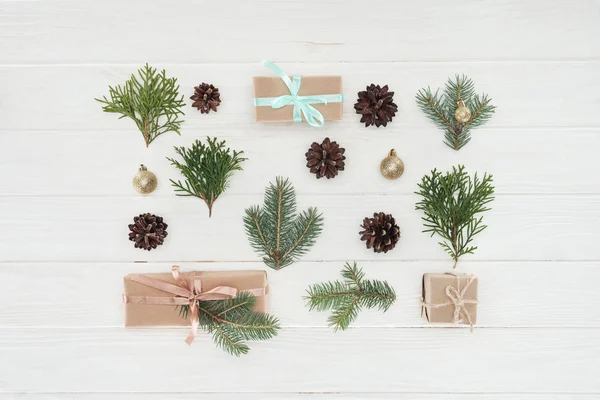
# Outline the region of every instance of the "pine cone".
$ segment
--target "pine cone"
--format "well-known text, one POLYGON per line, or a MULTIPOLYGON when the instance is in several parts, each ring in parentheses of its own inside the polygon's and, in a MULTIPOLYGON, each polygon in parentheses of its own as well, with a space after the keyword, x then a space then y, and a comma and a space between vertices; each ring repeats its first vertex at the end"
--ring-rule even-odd
POLYGON ((356 113, 362 115, 360 122, 365 124, 366 127, 373 125, 377 127, 383 126, 386 127, 388 122, 391 122, 393 117, 398 110, 398 106, 393 101, 394 92, 390 92, 387 85, 382 87, 372 84, 366 87, 366 91, 362 91, 358 92, 358 98, 357 102, 354 106, 356 113))
POLYGON ((366 241, 366 245, 367 249, 373 248, 374 252, 378 253, 382 252, 386 253, 394 248, 400 237, 400 231, 399 227, 396 223, 394 217, 390 214, 381 213, 374 213, 373 218, 365 218, 361 226, 364 230, 359 232, 362 241, 366 241))
POLYGON ((315 174, 317 179, 319 179, 325 176, 329 179, 338 175, 338 171, 343 171, 345 166, 344 160, 347 158, 343 155, 346 149, 340 147, 335 141, 331 142, 329 138, 325 138, 323 142, 319 145, 317 142, 313 142, 311 146, 305 154, 307 161, 306 167, 310 168, 310 172, 315 174))
POLYGON ((195 101, 191 106, 195 107, 203 113, 208 113, 212 110, 217 113, 217 108, 221 102, 220 96, 219 89, 214 87, 212 84, 202 83, 201 85, 194 87, 195 91, 194 95, 189 98, 195 101))
POLYGON ((168 226, 167 224, 163 222, 163 218, 149 213, 147 213, 134 217, 134 223, 128 226, 130 231, 129 236, 129 240, 135 242, 134 247, 150 251, 158 246, 163 244, 165 238, 168 234, 166 230, 168 226))

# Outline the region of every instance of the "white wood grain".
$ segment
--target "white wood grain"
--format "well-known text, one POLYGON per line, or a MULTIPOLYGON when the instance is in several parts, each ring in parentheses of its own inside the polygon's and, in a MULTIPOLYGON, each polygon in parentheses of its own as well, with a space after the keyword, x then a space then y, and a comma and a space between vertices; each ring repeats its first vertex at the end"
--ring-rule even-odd
MULTIPOLYGON (((417 107, 414 96, 421 87, 443 88, 448 78, 463 72, 475 80, 477 91, 489 94, 498 108, 497 114, 485 126, 490 128, 543 127, 600 127, 600 115, 596 111, 600 93, 589 88, 600 87, 600 77, 597 73, 600 62, 478 63, 461 62, 445 63, 282 63, 278 64, 289 74, 334 74, 343 76, 344 106, 344 120, 328 122, 324 129, 316 130, 306 124, 259 124, 254 121, 251 78, 258 75, 273 75, 256 58, 256 62, 237 64, 155 64, 160 68, 166 68, 169 76, 177 77, 186 102, 191 105, 192 101, 187 98, 193 94, 193 87, 203 81, 212 82, 220 88, 223 101, 217 113, 202 114, 190 106, 186 110, 183 137, 194 135, 218 134, 229 127, 237 130, 239 134, 251 134, 254 125, 261 127, 263 132, 276 136, 285 132, 296 135, 314 133, 342 135, 346 132, 360 132, 362 137, 377 138, 381 131, 397 132, 400 139, 407 130, 417 127, 426 128, 442 142, 443 132, 434 126, 417 107), (353 109, 357 92, 370 83, 387 84, 396 92, 394 99, 401 111, 388 128, 366 129, 358 123, 360 119, 353 109), (568 90, 564 87, 568 76, 568 90)), ((108 94, 108 85, 122 84, 143 62, 127 65, 89 66, 0 66, 0 85, 2 96, 0 112, 3 130, 68 130, 80 132, 84 136, 98 134, 96 130, 117 130, 139 137, 138 147, 144 147, 141 135, 131 120, 118 120, 118 115, 103 113, 100 104, 93 99, 108 94), (51 100, 36 108, 32 118, 32 93, 42 93, 51 100)))
POLYGON ((596 378, 600 354, 600 329, 481 329, 472 334, 467 329, 406 329, 384 328, 353 329, 335 334, 327 329, 288 328, 272 341, 253 343, 249 354, 239 359, 226 355, 212 345, 209 335, 200 335, 190 347, 183 342, 186 331, 166 329, 126 330, 121 328, 0 330, 0 359, 13 361, 0 365, 4 392, 101 392, 105 391, 184 392, 217 392, 223 390, 241 392, 407 392, 450 393, 505 392, 509 386, 513 392, 536 393, 544 392, 600 393, 600 383, 596 378), (14 374, 13 370, 28 371, 22 374, 14 374))
POLYGON ((262 1, 240 2, 231 1, 195 2, 190 0, 174 2, 155 0, 149 4, 142 0, 131 1, 107 0, 100 2, 28 0, 6 2, 0 34, 11 39, 5 42, 4 63, 89 63, 153 61, 188 63, 203 63, 252 61, 265 55, 287 61, 329 61, 498 60, 579 59, 598 58, 599 50, 591 39, 600 35, 597 22, 598 4, 592 0, 579 1, 575 3, 553 0, 483 2, 474 0, 464 1, 454 8, 442 0, 414 2, 362 1, 262 1))
POLYGON ((463 393, 459 394, 393 393, 363 393, 353 394, 336 392, 328 393, 243 393, 236 392, 224 393, 210 393, 201 392, 192 394, 176 393, 78 393, 74 394, 70 393, 31 393, 21 394, 17 393, 5 394, 0 394, 0 399, 65 400, 113 400, 117 398, 125 400, 196 400, 200 398, 204 400, 307 400, 398 400, 525 400, 597 400, 599 394, 578 394, 574 393, 552 394, 523 394, 503 393, 497 394, 463 393))
MULTIPOLYGON (((0 197, 0 261, 13 261, 259 261, 259 257, 248 244, 242 221, 245 207, 264 202, 262 192, 251 195, 224 195, 213 207, 213 217, 209 219, 207 208, 201 200, 191 197, 75 197, 0 197), (149 252, 134 248, 127 238, 127 227, 134 216, 145 212, 151 212, 164 217, 170 233, 159 249, 149 252)), ((530 195, 498 196, 485 220, 490 227, 477 237, 478 250, 475 255, 466 256, 464 260, 599 260, 600 195, 567 195, 544 197, 530 195)), ((413 209, 417 195, 384 196, 362 195, 314 195, 298 197, 299 211, 315 205, 324 216, 324 231, 315 245, 302 259, 308 261, 335 260, 448 260, 448 256, 437 243, 437 239, 422 233, 421 214, 413 209), (379 211, 395 214, 402 233, 398 247, 386 254, 376 254, 366 249, 358 234, 363 218, 379 211)), ((254 177, 256 185, 266 185, 269 178, 254 177)))
MULTIPOLYGON (((336 179, 317 181, 305 166, 305 152, 313 141, 321 141, 326 135, 318 130, 304 133, 281 130, 275 135, 257 124, 248 124, 241 133, 237 127, 208 129, 208 133, 215 132, 234 149, 243 149, 248 160, 243 165, 244 171, 236 174, 226 195, 235 194, 261 193, 267 181, 257 182, 254 177, 272 178, 277 174, 289 177, 299 194, 319 194, 342 195, 363 193, 392 195, 413 193, 424 174, 435 168, 446 170, 459 163, 464 164, 470 172, 486 171, 493 174, 497 194, 556 194, 563 193, 600 194, 600 174, 587 174, 583 171, 594 169, 593 162, 600 147, 600 128, 588 130, 520 129, 500 130, 482 128, 477 130, 471 143, 457 154, 442 143, 442 132, 431 128, 417 128, 401 133, 386 130, 368 134, 354 128, 337 133, 333 131, 326 133, 346 148, 346 168, 336 179), (379 174, 379 163, 391 148, 395 148, 405 164, 405 173, 399 180, 391 182, 379 174), (426 158, 423 149, 428 149, 426 158)), ((181 180, 181 174, 167 161, 166 156, 177 158, 172 146, 189 146, 196 138, 205 139, 206 130, 186 131, 185 136, 165 135, 146 150, 140 133, 117 131, 72 132, 13 131, 0 133, 0 146, 5 152, 0 161, 0 169, 18 168, 19 174, 6 174, 0 182, 0 195, 55 196, 135 196, 131 183, 139 162, 144 164, 158 176, 159 186, 152 196, 168 196, 176 203, 169 179, 181 180)))
MULTIPOLYGON (((0 293, 0 318, 3 327, 17 328, 104 327, 119 327, 123 326, 122 277, 128 273, 169 272, 172 264, 168 263, 16 263, 0 265, 0 282, 10 282, 0 293)), ((598 297, 597 283, 600 279, 600 262, 463 262, 459 267, 459 271, 476 274, 479 279, 478 327, 543 327, 554 328, 567 327, 600 328, 600 312, 596 303, 590 300, 598 297)), ((340 279, 339 272, 345 262, 335 262, 301 262, 280 271, 269 270, 261 263, 179 263, 183 271, 256 269, 267 270, 270 289, 270 312, 278 317, 284 327, 326 327, 327 312, 309 312, 302 297, 309 285, 323 281, 340 279)), ((396 289, 397 301, 385 314, 375 310, 364 310, 352 327, 433 327, 420 316, 421 278, 425 272, 446 272, 451 268, 448 262, 413 262, 365 261, 359 263, 369 278, 386 280, 396 289)))

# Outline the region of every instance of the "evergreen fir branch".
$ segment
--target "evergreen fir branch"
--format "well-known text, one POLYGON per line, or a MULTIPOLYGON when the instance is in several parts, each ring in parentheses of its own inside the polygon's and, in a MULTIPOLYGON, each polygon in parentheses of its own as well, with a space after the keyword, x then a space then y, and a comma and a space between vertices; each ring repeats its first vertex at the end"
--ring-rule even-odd
POLYGON ((485 173, 481 180, 476 173, 472 179, 465 170, 462 164, 443 174, 435 169, 429 175, 425 175, 418 185, 420 191, 414 192, 422 198, 416 205, 416 209, 424 212, 423 221, 424 227, 423 232, 439 236, 443 239, 438 243, 454 259, 454 268, 460 257, 466 254, 473 254, 477 247, 471 244, 475 236, 487 228, 479 214, 490 210, 488 204, 494 200, 493 176, 485 173))
POLYGON ((94 99, 103 104, 102 111, 121 114, 120 119, 127 117, 133 120, 143 135, 146 147, 159 136, 172 130, 180 135, 180 127, 183 122, 178 116, 185 115, 181 108, 185 105, 183 95, 179 96, 179 88, 176 78, 167 78, 165 70, 159 72, 147 64, 138 71, 138 76, 132 74, 130 79, 125 82, 124 86, 109 86, 109 99, 105 96, 101 99, 94 99))
MULTIPOLYGON (((264 313, 252 311, 255 304, 255 298, 251 293, 241 291, 236 298, 225 300, 203 301, 198 302, 199 327, 212 334, 213 340, 216 345, 231 354, 238 356, 246 353, 250 350, 245 341, 260 341, 270 339, 277 335, 280 326, 277 318, 264 313)), ((180 316, 185 319, 189 318, 190 306, 180 306, 179 311, 180 316)))
POLYGON ((217 138, 207 137, 207 145, 196 139, 191 148, 175 147, 175 151, 183 158, 183 163, 167 157, 171 164, 177 168, 185 178, 185 182, 170 180, 178 196, 194 196, 203 200, 209 208, 209 217, 212 216, 212 208, 214 203, 218 198, 229 186, 229 180, 235 171, 242 171, 241 163, 248 159, 241 157, 243 151, 233 151, 226 147, 226 141, 217 142, 217 138))
POLYGON ((306 253, 315 243, 322 230, 323 218, 316 208, 311 208, 296 215, 296 200, 295 191, 289 180, 277 177, 275 186, 271 183, 266 189, 263 207, 253 206, 247 209, 243 221, 250 244, 261 256, 266 265, 274 269, 280 269, 290 265, 306 253))
POLYGON ((341 273, 344 280, 319 283, 310 286, 305 297, 309 310, 325 311, 334 310, 328 319, 328 326, 333 327, 334 331, 346 329, 357 317, 362 308, 377 308, 385 313, 396 300, 395 290, 387 282, 375 280, 365 280, 363 272, 354 261, 353 265, 346 263, 341 273))
POLYGON ((444 129, 444 144, 458 151, 471 141, 471 129, 485 124, 495 111, 495 106, 490 104, 491 100, 486 94, 479 95, 475 94, 475 87, 473 81, 465 75, 456 75, 454 79, 449 79, 441 96, 437 90, 434 95, 429 87, 419 90, 416 95, 417 104, 430 120, 436 124, 439 128, 444 129), (468 122, 463 123, 456 121, 455 114, 459 101, 463 101, 465 105, 471 112, 471 117, 468 122))

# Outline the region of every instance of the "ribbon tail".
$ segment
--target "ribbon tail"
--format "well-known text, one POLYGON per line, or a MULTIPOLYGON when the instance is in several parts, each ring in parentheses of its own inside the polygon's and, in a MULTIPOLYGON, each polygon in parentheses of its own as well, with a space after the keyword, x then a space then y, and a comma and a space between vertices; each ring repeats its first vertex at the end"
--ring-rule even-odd
POLYGON ((189 333, 185 341, 189 346, 193 342, 196 336, 199 327, 198 306, 195 299, 191 305, 190 303, 190 312, 191 328, 189 333))
POLYGON ((308 124, 314 127, 324 127, 324 118, 321 112, 312 106, 306 103, 302 103, 302 107, 297 107, 301 111, 305 118, 308 124))

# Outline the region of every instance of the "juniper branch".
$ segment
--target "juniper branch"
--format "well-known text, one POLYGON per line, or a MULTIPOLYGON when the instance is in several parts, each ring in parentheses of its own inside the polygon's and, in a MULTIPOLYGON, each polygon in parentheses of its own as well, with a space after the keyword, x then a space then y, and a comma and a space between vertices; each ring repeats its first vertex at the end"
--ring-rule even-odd
POLYGON ((241 157, 243 151, 233 151, 226 147, 225 141, 217 142, 217 138, 206 137, 208 144, 204 144, 200 140, 196 140, 191 148, 175 147, 175 151, 183 158, 183 163, 167 157, 171 164, 177 168, 185 178, 185 182, 170 180, 178 196, 194 196, 203 200, 209 208, 209 218, 212 214, 213 204, 218 198, 229 186, 229 180, 234 171, 242 171, 241 163, 248 159, 241 157))
POLYGON ((183 95, 179 96, 179 88, 176 78, 167 78, 165 70, 159 72, 147 64, 138 71, 137 76, 133 73, 123 86, 109 86, 109 99, 105 96, 101 99, 94 99, 103 104, 102 111, 121 114, 120 119, 126 117, 131 118, 143 135, 146 147, 159 136, 172 130, 180 135, 180 127, 183 122, 178 116, 184 115, 182 108, 185 104, 183 100, 183 95))
POLYGON ((472 179, 464 169, 464 165, 459 166, 444 174, 434 169, 430 175, 425 175, 418 185, 419 190, 415 193, 421 197, 420 201, 416 203, 416 209, 424 212, 423 220, 424 228, 423 232, 428 233, 432 236, 436 234, 443 239, 438 243, 454 259, 454 268, 460 257, 466 254, 473 254, 478 247, 471 245, 473 238, 487 228, 479 214, 491 210, 488 206, 494 199, 493 176, 485 173, 481 180, 476 173, 472 179))
POLYGON ((341 273, 344 280, 319 283, 310 286, 304 299, 308 301, 309 310, 325 311, 334 310, 328 319, 328 326, 333 327, 334 331, 346 329, 357 317, 362 308, 377 308, 385 313, 397 298, 393 289, 387 282, 375 280, 365 280, 363 272, 354 261, 353 265, 346 263, 341 273))

